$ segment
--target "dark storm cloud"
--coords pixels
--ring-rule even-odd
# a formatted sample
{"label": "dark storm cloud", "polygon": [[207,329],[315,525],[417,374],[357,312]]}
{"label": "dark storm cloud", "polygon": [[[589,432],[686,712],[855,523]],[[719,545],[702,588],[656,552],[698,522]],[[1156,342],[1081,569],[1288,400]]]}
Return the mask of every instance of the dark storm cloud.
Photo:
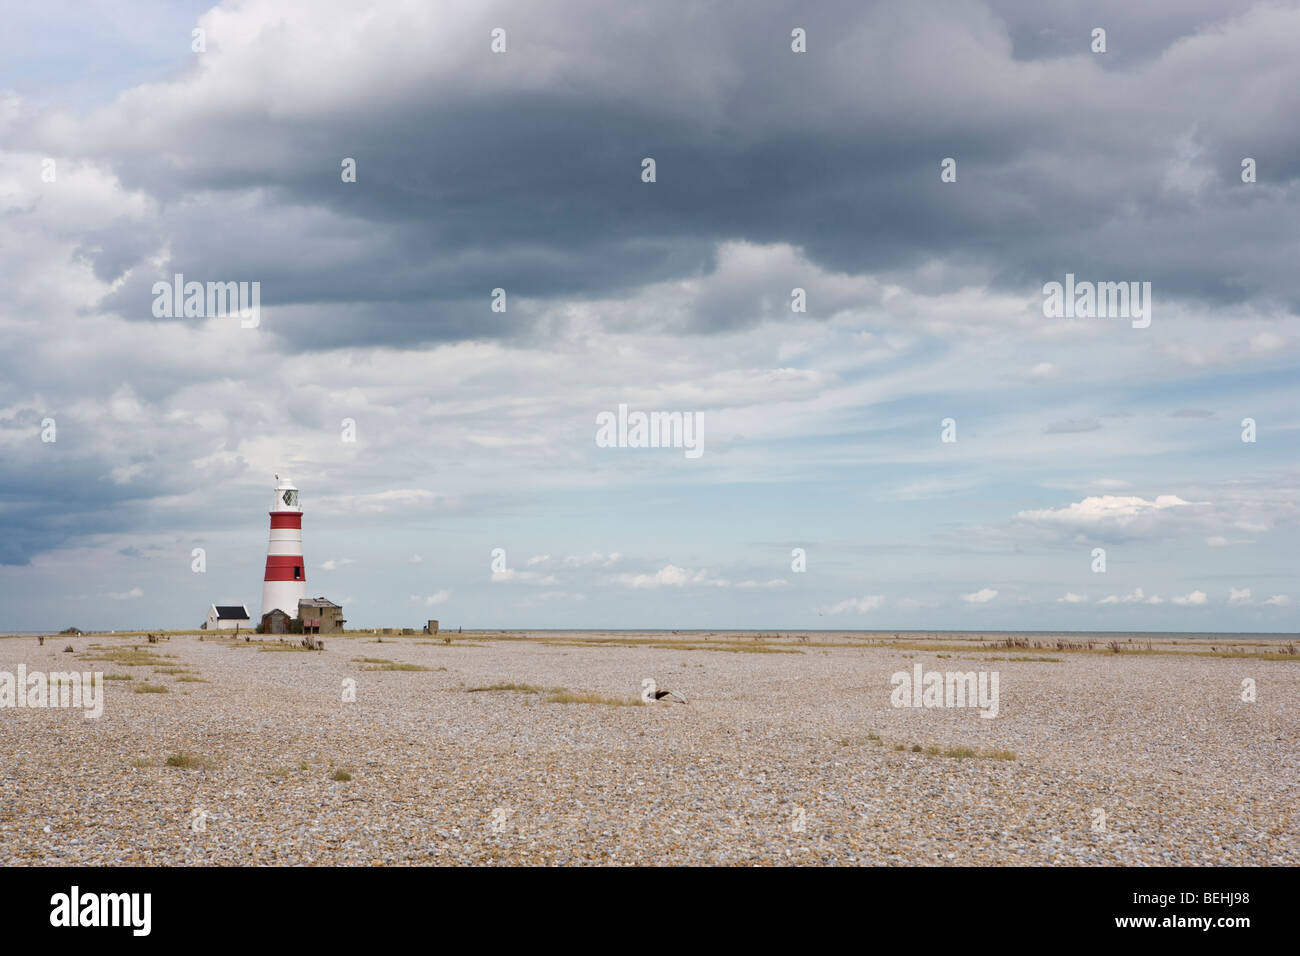
{"label": "dark storm cloud", "polygon": [[[157,483],[147,480],[129,485],[116,485],[108,475],[109,467],[102,456],[84,450],[89,443],[72,422],[60,422],[56,442],[45,443],[35,440],[16,447],[0,459],[0,513],[3,517],[4,534],[0,536],[0,565],[25,565],[33,555],[94,534],[117,531],[140,521],[141,506],[161,490]],[[26,429],[34,436],[41,432],[40,416],[28,409],[0,418],[0,429]]]}
{"label": "dark storm cloud", "polygon": [[[448,83],[423,82],[427,64],[392,62],[389,82],[368,92],[365,104],[274,115],[246,100],[170,112],[163,91],[159,127],[138,136],[108,111],[88,124],[90,150],[111,163],[125,186],[157,195],[171,259],[162,270],[141,265],[104,304],[130,318],[150,319],[151,283],[182,270],[189,279],[260,279],[265,307],[322,305],[307,339],[294,318],[285,318],[297,348],[509,336],[528,331],[527,316],[505,320],[486,311],[490,289],[556,302],[614,294],[711,270],[717,241],[790,242],[825,270],[877,275],[911,286],[919,269],[938,261],[980,271],[991,286],[1034,295],[1043,282],[1062,278],[1151,280],[1159,304],[1181,299],[1300,307],[1300,281],[1293,269],[1298,176],[1296,64],[1279,65],[1277,31],[1297,32],[1297,17],[1262,8],[1223,28],[1243,4],[1147,10],[1129,5],[838,4],[796,11],[775,4],[664,11],[657,23],[592,25],[578,4],[559,12],[559,56],[580,60],[588,47],[626,55],[627,72],[613,89],[582,76],[532,84],[528,24],[515,28],[515,46],[499,60],[504,77],[485,78],[482,64]],[[84,248],[102,278],[142,261],[153,234],[127,230],[94,237]],[[696,311],[700,332],[755,321],[767,289],[754,289],[753,300],[723,314]],[[1116,53],[1111,61],[1086,52],[1091,25],[1106,26]],[[791,54],[788,30],[796,22],[808,29],[810,53]],[[1261,183],[1241,184],[1239,163],[1248,154],[1260,161]],[[340,183],[338,162],[347,155],[358,162],[358,184]],[[658,182],[647,186],[638,176],[644,155],[657,160]],[[958,183],[939,182],[939,161],[958,159]],[[1187,41],[1212,22],[1228,34]],[[292,51],[296,34],[286,29],[273,38]],[[683,94],[698,74],[699,97]]]}
{"label": "dark storm cloud", "polygon": [[1027,60],[1078,55],[1091,50],[1091,31],[1098,26],[1107,30],[1107,59],[1101,62],[1103,66],[1124,68],[1154,57],[1181,37],[1210,28],[1228,18],[1241,15],[1255,5],[1253,0],[1183,0],[1176,4],[1137,4],[1124,0],[1073,0],[1069,2],[1044,3],[1039,0],[993,0],[990,6],[1007,24],[1017,59]]}

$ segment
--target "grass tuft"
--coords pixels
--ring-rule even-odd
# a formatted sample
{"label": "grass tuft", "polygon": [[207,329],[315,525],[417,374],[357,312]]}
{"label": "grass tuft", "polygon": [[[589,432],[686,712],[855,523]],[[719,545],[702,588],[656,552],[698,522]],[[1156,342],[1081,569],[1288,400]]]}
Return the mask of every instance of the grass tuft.
{"label": "grass tuft", "polygon": [[909,747],[902,743],[896,743],[893,749],[897,751],[910,751],[914,753],[923,753],[929,756],[940,756],[955,759],[970,759],[974,758],[1013,761],[1017,759],[1015,752],[1003,749],[986,750],[982,751],[968,746],[941,748],[936,745],[928,745],[923,747],[919,744],[914,744]]}
{"label": "grass tuft", "polygon": [[164,762],[166,766],[184,769],[209,769],[215,766],[215,762],[210,758],[200,754],[182,751],[168,756]]}
{"label": "grass tuft", "polygon": [[592,692],[570,690],[566,688],[552,688],[544,700],[545,703],[575,704],[595,704],[609,706],[643,706],[643,701],[638,697],[619,697],[604,695]]}
{"label": "grass tuft", "polygon": [[510,683],[497,683],[489,686],[477,687],[467,689],[467,693],[490,692],[500,692],[504,691],[535,694],[543,692],[543,689],[534,685],[512,682]]}
{"label": "grass tuft", "polygon": [[160,655],[147,649],[134,646],[129,648],[101,649],[93,653],[84,653],[78,656],[79,660],[90,662],[104,662],[126,667],[150,666],[162,668],[175,666],[173,655]]}
{"label": "grass tuft", "polygon": [[554,687],[546,689],[530,684],[513,682],[466,689],[467,693],[490,692],[512,692],[530,694],[547,694],[543,699],[543,703],[574,704],[595,704],[609,706],[640,706],[644,703],[638,696],[612,696],[589,691],[577,691],[562,687]]}

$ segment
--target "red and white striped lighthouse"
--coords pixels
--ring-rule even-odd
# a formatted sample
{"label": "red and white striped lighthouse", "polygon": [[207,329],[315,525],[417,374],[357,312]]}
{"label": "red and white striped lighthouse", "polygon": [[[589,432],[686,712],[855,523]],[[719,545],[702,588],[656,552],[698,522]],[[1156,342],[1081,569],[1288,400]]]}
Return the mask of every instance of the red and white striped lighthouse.
{"label": "red and white striped lighthouse", "polygon": [[270,514],[270,533],[264,579],[261,614],[264,615],[278,608],[294,619],[298,616],[298,601],[307,597],[305,578],[305,566],[302,554],[302,511],[300,506],[298,489],[289,481],[278,476],[274,502]]}

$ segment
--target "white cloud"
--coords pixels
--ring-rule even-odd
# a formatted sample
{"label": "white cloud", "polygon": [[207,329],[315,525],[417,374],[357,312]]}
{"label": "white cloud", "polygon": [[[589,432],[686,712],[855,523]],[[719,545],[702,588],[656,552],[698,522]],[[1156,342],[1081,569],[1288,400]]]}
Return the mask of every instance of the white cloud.
{"label": "white cloud", "polygon": [[1087,603],[1087,597],[1073,592],[1069,592],[1057,599],[1057,603]]}
{"label": "white cloud", "polygon": [[1257,533],[1265,532],[1271,529],[1272,525],[1266,521],[1251,521],[1243,519],[1234,522],[1234,527],[1247,531]]}
{"label": "white cloud", "polygon": [[835,615],[848,612],[863,614],[882,606],[886,598],[882,595],[868,595],[860,598],[853,598],[844,600],[826,609],[826,614]]}
{"label": "white cloud", "polygon": [[618,562],[622,556],[617,552],[612,552],[607,555],[599,552],[593,552],[588,555],[567,556],[563,560],[563,567],[572,568],[590,566],[597,566],[608,567]]}
{"label": "white cloud", "polygon": [[712,577],[703,569],[693,572],[674,565],[670,564],[652,574],[634,574],[626,573],[615,576],[613,580],[622,585],[638,589],[653,589],[661,587],[682,587],[688,584],[721,587],[730,587],[730,582]]}
{"label": "white cloud", "polygon": [[538,564],[549,562],[551,556],[548,554],[542,554],[540,555],[534,555],[528,558],[526,563],[529,568]]}
{"label": "white cloud", "polygon": [[685,585],[691,577],[685,569],[669,564],[653,574],[619,574],[615,580],[627,586],[640,589],[651,589],[667,586],[680,587]]}
{"label": "white cloud", "polygon": [[1038,379],[1044,379],[1055,378],[1059,373],[1059,368],[1051,362],[1041,362],[1034,365],[1030,371],[1030,377]]}
{"label": "white cloud", "polygon": [[1161,495],[1152,500],[1147,500],[1137,496],[1102,495],[1089,497],[1061,508],[1023,511],[1016,514],[1017,518],[1035,523],[1080,528],[1094,528],[1109,525],[1124,527],[1142,518],[1170,509],[1188,507],[1194,504],[1174,495]]}
{"label": "white cloud", "polygon": [[1229,604],[1247,604],[1251,602],[1251,597],[1252,593],[1250,588],[1237,588],[1229,586]]}
{"label": "white cloud", "polygon": [[143,596],[143,592],[141,588],[137,586],[132,588],[128,591],[124,592],[109,592],[107,596],[111,599],[116,600],[128,600],[137,599]]}
{"label": "white cloud", "polygon": [[1224,547],[1254,543],[1249,539],[1233,539],[1220,535],[1213,535],[1206,538],[1206,544],[1210,547]]}
{"label": "white cloud", "polygon": [[416,602],[422,602],[427,606],[434,606],[446,602],[451,596],[452,591],[446,590],[440,590],[429,596],[411,595],[410,600]]}
{"label": "white cloud", "polygon": [[367,494],[338,496],[321,499],[319,509],[328,514],[340,513],[377,514],[398,511],[416,510],[446,503],[445,497],[427,489],[394,489],[387,491]]}
{"label": "white cloud", "polygon": [[1284,337],[1274,332],[1264,331],[1250,337],[1250,348],[1253,353],[1267,353],[1279,350],[1287,344]]}
{"label": "white cloud", "polygon": [[136,478],[144,473],[145,467],[143,463],[134,463],[129,465],[115,467],[110,471],[110,476],[114,483],[120,485],[128,484]]}
{"label": "white cloud", "polygon": [[1203,591],[1195,590],[1187,595],[1170,597],[1171,602],[1178,605],[1191,606],[1197,606],[1207,604],[1207,596]]}
{"label": "white cloud", "polygon": [[412,554],[410,558],[408,559],[408,563],[417,564],[422,563],[424,558],[419,554]]}
{"label": "white cloud", "polygon": [[322,570],[328,571],[332,571],[336,570],[340,567],[354,563],[352,559],[330,559],[323,562],[319,565]]}
{"label": "white cloud", "polygon": [[[737,582],[713,576],[707,569],[691,570],[670,564],[653,573],[626,573],[615,575],[611,580],[616,584],[637,589],[654,589],[662,587],[674,587],[697,586],[719,588],[733,588],[747,590],[769,590],[788,586],[786,579],[772,579],[764,581],[749,579]],[[618,558],[616,553],[612,558]]]}
{"label": "white cloud", "polygon": [[1264,601],[1264,605],[1284,607],[1292,604],[1290,596],[1278,594],[1280,595],[1274,595]]}
{"label": "white cloud", "polygon": [[978,604],[984,604],[993,600],[999,593],[996,589],[984,588],[975,592],[961,595],[961,599],[967,603]]}
{"label": "white cloud", "polygon": [[148,416],[145,408],[129,385],[122,384],[109,400],[108,407],[112,418],[120,422],[133,423],[140,423],[145,422]]}
{"label": "white cloud", "polygon": [[1125,595],[1109,595],[1098,602],[1100,604],[1127,604],[1131,603],[1162,604],[1164,600],[1157,595],[1147,597],[1140,587]]}
{"label": "white cloud", "polygon": [[508,583],[512,582],[531,583],[542,585],[552,585],[556,583],[556,578],[552,575],[547,575],[540,572],[507,569],[500,571],[493,571],[491,575],[491,581],[495,583]]}

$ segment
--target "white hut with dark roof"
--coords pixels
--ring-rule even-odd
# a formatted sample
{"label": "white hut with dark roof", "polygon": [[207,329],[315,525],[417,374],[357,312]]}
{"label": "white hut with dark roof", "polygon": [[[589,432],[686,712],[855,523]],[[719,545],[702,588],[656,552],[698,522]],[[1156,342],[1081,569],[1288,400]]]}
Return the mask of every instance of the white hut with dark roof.
{"label": "white hut with dark roof", "polygon": [[243,605],[218,605],[212,604],[210,607],[204,627],[209,630],[220,629],[236,629],[241,626],[248,626],[251,620],[247,611]]}

